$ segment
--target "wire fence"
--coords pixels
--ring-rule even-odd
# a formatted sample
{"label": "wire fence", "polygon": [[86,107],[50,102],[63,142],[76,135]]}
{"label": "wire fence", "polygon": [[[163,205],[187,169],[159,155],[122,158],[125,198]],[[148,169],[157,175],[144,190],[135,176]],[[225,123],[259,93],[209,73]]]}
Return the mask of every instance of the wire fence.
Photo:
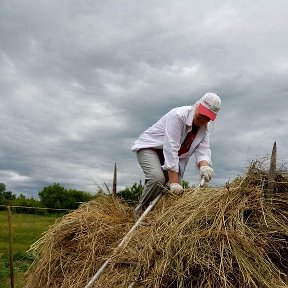
{"label": "wire fence", "polygon": [[[12,288],[23,287],[23,275],[26,272],[33,261],[33,257],[26,256],[26,253],[29,248],[35,241],[39,239],[45,230],[49,229],[49,226],[54,224],[56,220],[65,214],[72,211],[71,209],[60,209],[36,207],[0,205],[0,228],[1,232],[0,239],[0,277],[1,287],[5,288],[8,287]],[[21,279],[17,279],[19,275]],[[34,213],[31,212],[33,209]]]}

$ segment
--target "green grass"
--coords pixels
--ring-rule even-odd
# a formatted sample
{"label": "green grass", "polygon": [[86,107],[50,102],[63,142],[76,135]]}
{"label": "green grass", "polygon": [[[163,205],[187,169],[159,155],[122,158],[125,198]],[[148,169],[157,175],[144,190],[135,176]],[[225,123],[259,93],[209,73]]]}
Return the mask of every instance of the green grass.
{"label": "green grass", "polygon": [[[12,212],[12,222],[13,244],[14,280],[14,288],[22,288],[25,286],[26,278],[25,273],[34,260],[33,254],[26,252],[34,242],[40,238],[45,231],[61,216],[57,215],[49,215],[45,216],[41,215],[25,214],[17,214]],[[0,284],[1,288],[10,288],[9,247],[8,215],[7,211],[0,211]]]}

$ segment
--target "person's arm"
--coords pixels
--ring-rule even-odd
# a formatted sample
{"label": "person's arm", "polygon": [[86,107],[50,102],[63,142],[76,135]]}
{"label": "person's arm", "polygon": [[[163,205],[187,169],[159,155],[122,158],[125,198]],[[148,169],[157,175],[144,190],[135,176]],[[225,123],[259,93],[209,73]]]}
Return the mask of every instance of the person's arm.
{"label": "person's arm", "polygon": [[179,185],[179,173],[171,170],[166,170],[168,171],[169,183],[169,184],[174,183],[178,183]]}
{"label": "person's arm", "polygon": [[209,165],[208,161],[207,161],[204,160],[200,161],[198,165],[200,170],[200,178],[204,178],[206,182],[208,182],[213,178],[214,172],[213,168],[209,166]]}
{"label": "person's arm", "polygon": [[211,158],[210,139],[208,130],[207,132],[206,130],[204,138],[202,140],[196,148],[195,151],[196,162],[198,163],[198,167],[200,168],[200,166],[205,166],[202,164],[204,164],[212,166],[211,159]]}
{"label": "person's arm", "polygon": [[181,144],[181,138],[182,132],[184,125],[184,121],[182,113],[179,109],[175,108],[170,111],[167,115],[166,119],[164,136],[163,143],[163,152],[165,161],[162,168],[167,171],[170,170],[175,172],[179,172],[179,159],[178,152],[180,148]]}
{"label": "person's arm", "polygon": [[203,160],[198,163],[198,167],[201,168],[203,166],[208,166],[209,165],[208,161],[204,160]]}
{"label": "person's arm", "polygon": [[169,181],[168,186],[169,184],[170,192],[174,195],[181,196],[183,194],[184,190],[182,186],[181,184],[180,186],[179,176],[178,172],[173,171],[171,170],[167,170],[168,172]]}
{"label": "person's arm", "polygon": [[202,179],[204,178],[206,182],[208,182],[212,179],[214,175],[214,171],[212,167],[211,166],[211,154],[209,136],[209,132],[206,132],[206,134],[204,138],[200,144],[197,150],[198,165],[200,174],[200,178]]}

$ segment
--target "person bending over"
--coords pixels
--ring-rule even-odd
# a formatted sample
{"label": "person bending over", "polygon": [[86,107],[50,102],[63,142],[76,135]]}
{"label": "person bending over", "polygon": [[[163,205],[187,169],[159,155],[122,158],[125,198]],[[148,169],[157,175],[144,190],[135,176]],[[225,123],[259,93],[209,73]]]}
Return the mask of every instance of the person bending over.
{"label": "person bending over", "polygon": [[161,191],[161,186],[167,184],[172,194],[182,195],[184,191],[181,182],[190,157],[194,154],[199,168],[200,175],[207,183],[212,179],[214,172],[212,167],[209,134],[209,122],[214,121],[221,107],[221,99],[216,93],[207,93],[191,106],[187,106],[177,107],[171,110],[160,119],[153,125],[143,132],[135,142],[131,150],[137,154],[137,159],[145,175],[145,180],[144,189],[139,201],[139,203],[135,210],[136,217],[139,218],[145,210]]}

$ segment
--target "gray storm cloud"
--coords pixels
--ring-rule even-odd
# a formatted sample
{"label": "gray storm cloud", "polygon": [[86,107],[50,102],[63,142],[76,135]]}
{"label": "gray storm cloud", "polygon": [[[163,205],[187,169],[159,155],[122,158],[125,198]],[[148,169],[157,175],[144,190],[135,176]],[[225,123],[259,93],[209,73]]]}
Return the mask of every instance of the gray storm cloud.
{"label": "gray storm cloud", "polygon": [[[211,135],[213,162],[216,174],[212,184],[220,185],[244,172],[249,160],[270,154],[274,141],[277,141],[280,160],[284,162],[287,157],[287,133],[288,123],[286,112],[288,88],[287,79],[288,74],[287,29],[288,3],[282,0],[274,1],[204,1],[113,1],[20,1],[1,1],[0,6],[0,134],[0,179],[12,192],[35,196],[44,186],[58,182],[69,187],[95,192],[98,184],[111,183],[114,164],[117,161],[119,188],[129,186],[143,178],[142,172],[130,147],[142,131],[150,126],[173,107],[192,104],[207,91],[218,93],[222,97],[223,106]],[[192,158],[185,176],[194,185],[198,180],[198,173]]]}

